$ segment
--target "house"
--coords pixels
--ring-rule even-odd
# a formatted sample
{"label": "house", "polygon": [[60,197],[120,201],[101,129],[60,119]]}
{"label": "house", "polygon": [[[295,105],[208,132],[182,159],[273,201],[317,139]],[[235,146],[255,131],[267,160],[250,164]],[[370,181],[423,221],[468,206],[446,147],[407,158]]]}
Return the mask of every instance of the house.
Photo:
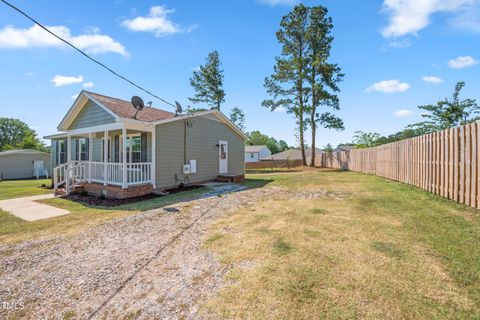
{"label": "house", "polygon": [[[272,156],[262,158],[259,160],[287,160],[291,161],[298,160],[302,160],[302,153],[300,149],[289,149],[279,153],[271,155]],[[312,149],[310,148],[306,148],[305,151],[307,162],[309,162],[311,158],[312,153]],[[322,152],[320,149],[316,148],[316,156],[319,156]]]}
{"label": "house", "polygon": [[27,179],[35,177],[37,178],[42,177],[48,177],[51,173],[50,158],[50,154],[36,150],[28,149],[23,149],[19,150],[11,150],[0,152],[0,179]]}
{"label": "house", "polygon": [[336,147],[333,152],[349,151],[354,149],[357,148],[353,145],[339,145],[338,147],[337,145],[337,149]]}
{"label": "house", "polygon": [[58,126],[59,133],[44,138],[51,139],[51,161],[55,190],[64,187],[67,194],[75,187],[81,186],[86,192],[113,198],[126,198],[144,195],[150,193],[155,189],[164,190],[214,180],[220,175],[239,182],[244,176],[244,144],[246,137],[227,117],[217,110],[212,110],[180,115],[151,107],[146,107],[142,110],[135,109],[130,102],[83,90],[79,95]]}
{"label": "house", "polygon": [[246,147],[245,145],[245,162],[256,162],[260,161],[261,158],[269,157],[271,156],[271,152],[266,145],[255,145],[251,146],[247,145]]}

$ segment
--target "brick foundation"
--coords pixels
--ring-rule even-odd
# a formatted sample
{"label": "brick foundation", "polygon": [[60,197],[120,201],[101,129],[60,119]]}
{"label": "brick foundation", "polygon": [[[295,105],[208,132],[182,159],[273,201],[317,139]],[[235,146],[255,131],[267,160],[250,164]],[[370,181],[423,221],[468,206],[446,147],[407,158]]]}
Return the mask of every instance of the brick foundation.
{"label": "brick foundation", "polygon": [[245,177],[244,173],[243,175],[236,175],[234,178],[233,182],[236,183],[240,183],[244,182],[245,178]]}
{"label": "brick foundation", "polygon": [[147,184],[135,186],[129,186],[128,188],[124,189],[118,186],[114,186],[110,185],[104,186],[103,184],[93,183],[82,183],[82,189],[86,191],[88,194],[100,196],[103,194],[106,198],[117,199],[124,199],[142,196],[150,194],[153,192],[153,187],[151,184]]}
{"label": "brick foundation", "polygon": [[217,176],[216,181],[228,182],[239,183],[243,182],[245,179],[245,175],[243,174],[239,175],[229,174],[221,174]]}

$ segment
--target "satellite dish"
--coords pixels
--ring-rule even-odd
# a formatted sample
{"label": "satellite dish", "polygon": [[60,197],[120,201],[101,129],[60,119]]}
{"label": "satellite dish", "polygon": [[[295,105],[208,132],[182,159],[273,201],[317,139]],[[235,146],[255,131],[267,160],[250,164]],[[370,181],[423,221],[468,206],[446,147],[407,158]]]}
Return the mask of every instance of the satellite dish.
{"label": "satellite dish", "polygon": [[144,103],[142,99],[138,96],[134,96],[131,98],[131,102],[133,106],[136,110],[134,117],[135,120],[138,112],[139,111],[143,110],[144,106]]}
{"label": "satellite dish", "polygon": [[176,101],[175,102],[176,108],[176,112],[177,114],[181,114],[183,111],[183,109],[180,103]]}
{"label": "satellite dish", "polygon": [[138,96],[134,96],[131,98],[131,102],[134,108],[138,110],[136,111],[140,111],[143,110],[144,106],[144,103],[142,99]]}

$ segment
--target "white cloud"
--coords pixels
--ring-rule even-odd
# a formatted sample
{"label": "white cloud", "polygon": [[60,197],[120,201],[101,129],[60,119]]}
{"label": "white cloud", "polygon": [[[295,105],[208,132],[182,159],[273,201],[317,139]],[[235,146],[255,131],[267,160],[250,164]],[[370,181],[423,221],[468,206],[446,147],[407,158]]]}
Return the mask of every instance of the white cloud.
{"label": "white cloud", "polygon": [[451,26],[457,29],[465,31],[470,32],[480,33],[480,0],[472,0],[471,5],[463,7],[459,12],[459,13],[449,20]]}
{"label": "white cloud", "polygon": [[269,5],[273,7],[279,5],[293,5],[299,2],[297,1],[299,0],[256,0],[260,3]]}
{"label": "white cloud", "polygon": [[424,82],[434,84],[438,84],[444,82],[444,80],[438,77],[434,76],[426,76],[422,77],[422,79]]}
{"label": "white cloud", "polygon": [[470,67],[479,63],[479,61],[470,56],[461,56],[454,59],[449,60],[449,62],[448,63],[451,68],[458,69],[469,67]]}
{"label": "white cloud", "polygon": [[412,116],[413,114],[413,112],[411,110],[407,109],[401,109],[395,112],[394,111],[394,116],[402,118]]}
{"label": "white cloud", "polygon": [[384,80],[373,84],[369,87],[366,90],[366,92],[378,91],[386,93],[390,93],[403,92],[409,89],[410,85],[409,84],[404,82],[400,82],[399,80]]}
{"label": "white cloud", "polygon": [[25,73],[25,76],[29,77],[33,77],[35,75],[31,72],[29,71]]}
{"label": "white cloud", "polygon": [[[29,28],[16,28],[12,26],[7,26],[0,30],[0,48],[14,49],[43,48],[64,48],[68,46],[38,26],[35,25]],[[82,34],[75,36],[72,35],[70,29],[64,26],[52,26],[46,28],[74,45],[88,53],[97,54],[110,52],[120,54],[124,56],[128,55],[124,46],[107,35],[97,34]]]}
{"label": "white cloud", "polygon": [[94,87],[94,83],[92,82],[85,82],[84,84],[83,82],[83,87],[86,88],[90,88]]}
{"label": "white cloud", "polygon": [[123,26],[133,31],[138,32],[149,32],[154,33],[156,37],[160,37],[183,32],[189,32],[197,26],[192,26],[188,28],[183,28],[168,18],[169,14],[174,12],[176,10],[168,9],[164,6],[154,6],[150,8],[148,15],[143,17],[139,16],[133,19],[127,19],[122,22]]}
{"label": "white cloud", "polygon": [[82,83],[84,79],[82,75],[76,76],[68,76],[56,75],[49,81],[53,83],[54,87],[58,87],[68,85],[79,83]]}
{"label": "white cloud", "polygon": [[71,96],[72,100],[76,100],[79,94],[75,94]]}
{"label": "white cloud", "polygon": [[[410,34],[416,34],[421,30],[425,28],[430,24],[432,15],[438,13],[451,13],[455,17],[450,21],[453,26],[459,15],[465,15],[465,12],[469,12],[474,8],[478,8],[480,0],[384,0],[383,5],[383,10],[389,14],[389,23],[381,32],[384,37],[392,37],[392,38],[404,36]],[[460,22],[464,23],[462,18]]]}
{"label": "white cloud", "polygon": [[395,48],[406,48],[410,46],[411,46],[411,41],[408,39],[402,39],[404,40],[396,41],[392,41],[388,43],[388,47]]}
{"label": "white cloud", "polygon": [[280,106],[276,108],[275,107],[274,112],[285,113],[286,111],[286,109],[282,106]]}

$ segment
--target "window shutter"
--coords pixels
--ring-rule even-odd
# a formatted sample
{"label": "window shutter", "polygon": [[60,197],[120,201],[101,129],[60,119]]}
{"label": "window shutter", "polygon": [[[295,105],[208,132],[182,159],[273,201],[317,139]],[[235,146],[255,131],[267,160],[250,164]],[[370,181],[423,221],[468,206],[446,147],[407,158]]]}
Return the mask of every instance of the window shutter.
{"label": "window shutter", "polygon": [[114,162],[119,162],[119,135],[115,135],[114,140]]}
{"label": "window shutter", "polygon": [[66,161],[68,158],[66,154],[68,149],[68,141],[69,140],[65,139],[63,145],[64,145],[64,149],[62,153],[61,151],[61,164],[66,163]]}
{"label": "window shutter", "polygon": [[54,166],[58,166],[59,165],[58,160],[59,162],[59,141],[57,140],[52,140],[52,149],[54,150],[51,150],[52,158],[54,159],[53,162]]}
{"label": "window shutter", "polygon": [[141,135],[141,161],[143,162],[147,162],[147,134],[146,132],[142,132]]}
{"label": "window shutter", "polygon": [[72,142],[72,147],[74,147],[75,153],[74,152],[75,156],[75,160],[80,160],[79,151],[79,147],[80,143],[79,139],[75,139],[74,142],[73,144]]}
{"label": "window shutter", "polygon": [[90,141],[89,140],[91,139],[87,138],[84,140],[86,141],[85,146],[86,150],[85,153],[86,159],[83,160],[88,160],[90,159],[89,154],[89,145]]}

